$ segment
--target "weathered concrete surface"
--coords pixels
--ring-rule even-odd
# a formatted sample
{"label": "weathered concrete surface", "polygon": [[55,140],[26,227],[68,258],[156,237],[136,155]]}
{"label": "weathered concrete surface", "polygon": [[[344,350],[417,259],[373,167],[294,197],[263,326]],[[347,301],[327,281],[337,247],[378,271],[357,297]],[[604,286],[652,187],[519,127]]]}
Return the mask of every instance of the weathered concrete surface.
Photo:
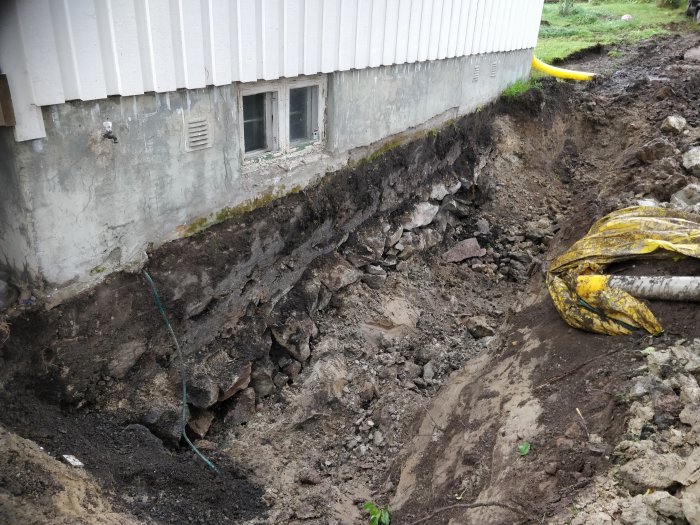
{"label": "weathered concrete surface", "polygon": [[328,116],[328,149],[334,152],[347,151],[357,147],[364,146],[422,124],[439,115],[446,114],[445,118],[454,118],[471,112],[494,98],[510,84],[529,75],[533,50],[521,50],[505,53],[496,53],[336,73],[329,77]]}
{"label": "weathered concrete surface", "polygon": [[[115,97],[94,102],[73,102],[44,108],[47,138],[16,144],[8,132],[0,134],[3,155],[0,164],[0,265],[9,268],[16,283],[33,287],[36,295],[47,297],[52,304],[99,281],[115,270],[142,265],[147,250],[164,242],[194,233],[216,221],[218,211],[226,217],[240,209],[253,207],[304,187],[347,163],[350,149],[371,144],[429,121],[432,125],[467,112],[492,99],[509,83],[529,73],[530,50],[350,72],[330,74],[327,121],[327,151],[312,148],[299,154],[281,156],[261,164],[242,164],[239,131],[238,85],[129,97]],[[212,147],[187,153],[184,137],[188,120],[194,117],[208,118]],[[110,121],[119,143],[103,138],[104,121]],[[478,80],[473,80],[478,65]]]}

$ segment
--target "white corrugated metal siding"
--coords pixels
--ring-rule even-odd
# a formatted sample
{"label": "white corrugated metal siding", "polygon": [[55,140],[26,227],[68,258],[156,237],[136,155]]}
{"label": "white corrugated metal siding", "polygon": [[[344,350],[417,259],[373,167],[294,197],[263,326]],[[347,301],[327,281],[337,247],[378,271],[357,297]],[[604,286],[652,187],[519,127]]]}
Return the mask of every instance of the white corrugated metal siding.
{"label": "white corrugated metal siding", "polygon": [[129,95],[252,81],[440,59],[458,56],[535,47],[543,0],[16,0],[4,3],[0,16],[0,67],[8,76],[18,122],[15,130],[17,141],[45,136],[38,107],[75,99],[90,100],[115,95]]}

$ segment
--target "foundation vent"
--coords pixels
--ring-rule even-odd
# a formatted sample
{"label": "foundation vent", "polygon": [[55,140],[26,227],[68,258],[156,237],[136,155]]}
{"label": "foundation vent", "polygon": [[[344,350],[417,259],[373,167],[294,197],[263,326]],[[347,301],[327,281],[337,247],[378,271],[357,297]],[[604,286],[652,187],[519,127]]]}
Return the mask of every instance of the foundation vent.
{"label": "foundation vent", "polygon": [[480,70],[479,65],[475,65],[474,67],[473,76],[473,82],[478,82],[480,73]]}
{"label": "foundation vent", "polygon": [[497,69],[497,62],[493,62],[491,65],[491,70],[490,75],[493,79],[494,78],[496,77]]}
{"label": "foundation vent", "polygon": [[186,137],[186,151],[190,152],[208,148],[211,147],[210,133],[209,130],[209,121],[205,118],[192,118],[187,122]]}

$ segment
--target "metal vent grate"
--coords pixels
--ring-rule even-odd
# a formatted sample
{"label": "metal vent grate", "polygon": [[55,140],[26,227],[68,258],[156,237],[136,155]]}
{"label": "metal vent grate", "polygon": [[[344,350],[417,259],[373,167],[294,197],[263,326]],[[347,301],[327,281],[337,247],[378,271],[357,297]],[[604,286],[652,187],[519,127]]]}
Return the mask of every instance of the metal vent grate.
{"label": "metal vent grate", "polygon": [[497,62],[493,62],[491,65],[491,70],[490,75],[492,78],[496,77],[497,67]]}
{"label": "metal vent grate", "polygon": [[186,133],[186,151],[195,151],[211,147],[211,144],[209,130],[209,124],[207,118],[193,118],[188,121]]}
{"label": "metal vent grate", "polygon": [[475,65],[474,67],[473,76],[473,82],[478,82],[480,73],[480,69],[479,65]]}

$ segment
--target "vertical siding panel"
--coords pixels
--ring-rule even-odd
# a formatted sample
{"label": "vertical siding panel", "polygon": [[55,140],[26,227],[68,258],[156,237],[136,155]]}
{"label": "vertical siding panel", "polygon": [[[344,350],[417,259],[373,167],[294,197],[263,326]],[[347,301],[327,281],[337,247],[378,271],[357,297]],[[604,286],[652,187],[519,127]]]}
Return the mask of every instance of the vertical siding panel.
{"label": "vertical siding panel", "polygon": [[148,51],[150,56],[149,62],[151,85],[150,90],[161,92],[177,90],[178,85],[176,79],[175,51],[173,45],[173,40],[170,3],[166,0],[146,0],[142,2],[136,2],[137,7],[142,6],[145,11],[145,24],[146,38],[149,43]]}
{"label": "vertical siding panel", "polygon": [[490,3],[492,7],[489,18],[487,21],[487,35],[486,52],[490,53],[496,51],[496,47],[499,35],[503,27],[502,22],[502,0],[492,0]]}
{"label": "vertical siding panel", "polygon": [[433,11],[433,0],[422,0],[420,24],[420,35],[419,40],[420,42],[418,54],[418,61],[428,60],[430,51],[430,35],[431,19]]}
{"label": "vertical siding panel", "polygon": [[104,71],[104,78],[107,94],[112,95],[119,93],[119,74],[116,53],[116,40],[114,32],[112,16],[113,12],[113,8],[111,0],[103,0],[97,2],[95,6],[96,12],[96,21],[98,25],[98,33]]}
{"label": "vertical siding panel", "polygon": [[395,54],[395,63],[399,64],[407,62],[410,33],[411,2],[409,0],[398,3],[398,15]]}
{"label": "vertical siding panel", "polygon": [[418,60],[420,40],[420,33],[422,18],[422,6],[423,0],[411,0],[410,11],[410,17],[407,54],[407,62],[412,63]]}
{"label": "vertical siding panel", "polygon": [[202,26],[202,6],[200,2],[196,2],[189,0],[180,0],[180,39],[182,43],[183,71],[185,75],[185,87],[189,89],[203,88],[206,84],[204,66],[204,32]]}
{"label": "vertical siding panel", "polygon": [[464,0],[453,0],[452,5],[451,13],[449,21],[449,35],[447,49],[447,57],[455,57],[457,54],[457,50],[459,35],[459,27],[461,19],[461,13]]}
{"label": "vertical siding panel", "polygon": [[371,25],[370,52],[369,67],[377,67],[382,64],[386,13],[386,0],[373,0],[372,6]]}
{"label": "vertical siding panel", "polygon": [[386,9],[384,29],[384,38],[382,54],[382,65],[390,65],[396,63],[396,47],[398,31],[399,9],[399,0],[383,0],[386,4]]}
{"label": "vertical siding panel", "polygon": [[124,96],[138,95],[144,92],[144,78],[141,62],[141,56],[136,8],[133,0],[105,0],[96,4],[100,26],[100,36],[102,41],[103,59],[105,66],[105,76],[109,94],[120,94]]}
{"label": "vertical siding panel", "polygon": [[322,47],[322,30],[323,8],[323,0],[306,0],[304,8],[305,8],[304,54],[303,67],[303,72],[308,75],[318,73],[321,68],[321,64],[320,60]]}
{"label": "vertical siding panel", "polygon": [[474,13],[474,17],[471,25],[473,26],[472,41],[471,46],[468,53],[476,55],[480,53],[480,47],[481,35],[483,27],[483,19],[485,7],[485,2],[488,0],[474,0],[476,4],[476,9]]}
{"label": "vertical siding panel", "polygon": [[228,0],[230,3],[230,17],[229,21],[230,41],[230,53],[231,61],[230,65],[231,73],[231,80],[234,82],[241,80],[241,55],[242,51],[241,40],[241,33],[240,0]]}
{"label": "vertical siding panel", "polygon": [[340,0],[324,0],[323,21],[323,31],[321,41],[322,50],[321,71],[327,73],[337,70],[339,52],[340,30]]}
{"label": "vertical siding panel", "polygon": [[444,0],[433,0],[432,4],[429,42],[428,59],[430,60],[434,60],[438,58],[439,48],[440,33],[442,22],[442,12]]}
{"label": "vertical siding panel", "polygon": [[442,9],[439,39],[438,50],[438,58],[443,59],[447,57],[449,44],[451,21],[454,0],[444,0]]}
{"label": "vertical siding panel", "polygon": [[284,68],[283,75],[289,78],[303,73],[304,36],[304,4],[303,0],[287,0],[286,4],[285,21],[285,39],[282,43],[284,56]]}
{"label": "vertical siding panel", "polygon": [[514,10],[513,0],[506,0],[504,9],[506,10],[503,15],[506,21],[503,27],[503,32],[501,38],[501,51],[508,51],[512,49],[513,31],[513,20]]}
{"label": "vertical siding panel", "polygon": [[355,55],[355,68],[360,69],[368,67],[370,60],[371,17],[372,9],[372,0],[359,0],[357,3],[357,13]]}
{"label": "vertical siding panel", "polygon": [[341,0],[340,11],[339,51],[338,62],[338,69],[342,71],[355,67],[357,28],[357,24],[358,0]]}
{"label": "vertical siding panel", "polygon": [[457,38],[455,50],[455,56],[464,56],[465,43],[467,38],[470,6],[471,2],[470,0],[460,0],[460,15],[457,30]]}
{"label": "vertical siding panel", "polygon": [[16,9],[17,5],[13,2],[3,8],[3,15],[0,19],[0,63],[3,69],[8,75],[8,82],[11,93],[16,122],[14,129],[14,135],[17,142],[46,136],[41,108],[33,103],[31,82],[25,65],[26,61],[20,28],[20,24]]}
{"label": "vertical siding panel", "polygon": [[100,99],[107,97],[101,50],[96,17],[95,5],[93,0],[64,0],[67,24],[68,43],[73,60],[79,98],[86,100]]}
{"label": "vertical siding panel", "polygon": [[21,38],[15,45],[24,47],[24,57],[26,61],[26,68],[32,88],[32,98],[35,104],[40,105],[58,104],[65,101],[60,65],[56,47],[55,36],[49,4],[49,0],[25,0],[16,3],[18,27]]}
{"label": "vertical siding panel", "polygon": [[280,77],[282,72],[281,41],[283,25],[282,12],[280,5],[280,0],[268,0],[263,3],[264,7],[263,16],[264,36],[262,41],[264,58],[263,67],[262,78],[268,80],[272,80]]}
{"label": "vertical siding panel", "polygon": [[479,22],[482,27],[479,48],[479,53],[484,54],[489,52],[489,40],[493,33],[490,29],[490,22],[494,10],[495,0],[485,0],[485,8],[482,20]]}
{"label": "vertical siding panel", "polygon": [[260,26],[256,6],[256,0],[239,0],[239,9],[238,13],[239,33],[240,81],[245,82],[255,81],[258,77],[257,73],[258,63],[258,29]]}
{"label": "vertical siding panel", "polygon": [[208,40],[209,58],[206,74],[206,84],[223,85],[233,82],[233,72],[232,39],[236,38],[237,27],[232,24],[232,13],[235,9],[236,1],[230,2],[226,0],[205,0],[208,5],[206,12],[208,16],[203,21],[203,27]]}
{"label": "vertical siding panel", "polygon": [[477,0],[465,0],[468,2],[467,17],[465,22],[464,37],[464,44],[462,50],[462,54],[466,56],[470,54],[472,48],[475,28],[474,27],[474,21],[476,14],[477,4]]}

